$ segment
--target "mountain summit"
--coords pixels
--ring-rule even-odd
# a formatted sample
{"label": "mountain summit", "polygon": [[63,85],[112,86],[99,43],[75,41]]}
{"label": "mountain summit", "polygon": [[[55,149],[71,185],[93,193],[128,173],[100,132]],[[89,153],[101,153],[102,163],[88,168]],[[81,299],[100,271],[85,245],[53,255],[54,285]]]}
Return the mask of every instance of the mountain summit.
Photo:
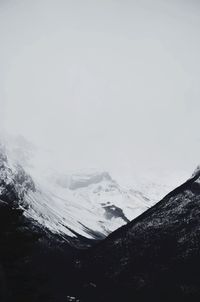
{"label": "mountain summit", "polygon": [[[24,301],[35,302],[72,301],[91,302],[152,301],[156,302],[187,301],[199,301],[200,297],[200,243],[199,239],[200,231],[199,223],[200,215],[200,173],[198,169],[189,180],[164,197],[161,201],[145,211],[149,207],[149,200],[144,197],[142,193],[134,190],[124,190],[107,172],[91,173],[77,173],[73,175],[50,175],[46,179],[40,178],[34,171],[31,176],[22,166],[9,159],[5,149],[1,147],[0,158],[0,294],[1,301],[15,302]],[[130,222],[133,215],[137,217]],[[143,209],[145,212],[138,216]]]}
{"label": "mountain summit", "polygon": [[[49,170],[43,174],[37,171],[33,165],[21,159],[19,163],[16,160],[10,159],[11,152],[7,152],[6,148],[1,147],[0,158],[1,171],[0,178],[2,190],[5,190],[5,183],[10,191],[14,191],[20,201],[20,206],[23,211],[23,215],[29,219],[32,219],[40,225],[54,233],[63,236],[69,240],[83,237],[92,240],[103,239],[110,233],[124,224],[128,222],[151,206],[150,200],[140,192],[121,187],[107,172],[90,171],[71,174],[62,174],[58,173],[53,170]],[[20,158],[29,158],[25,155]]]}
{"label": "mountain summit", "polygon": [[0,152],[0,272],[0,301],[13,302],[27,301],[31,302],[76,301],[67,298],[67,294],[75,287],[74,280],[78,280],[74,266],[74,259],[81,253],[81,249],[85,249],[92,245],[98,240],[105,238],[108,233],[130,220],[132,215],[137,215],[137,211],[145,210],[149,204],[149,200],[143,197],[140,192],[130,192],[120,187],[106,172],[77,174],[69,176],[55,174],[45,178],[39,177],[30,164],[30,173],[27,172],[27,165],[23,167],[24,155],[20,164],[10,158],[6,149],[1,145]]}

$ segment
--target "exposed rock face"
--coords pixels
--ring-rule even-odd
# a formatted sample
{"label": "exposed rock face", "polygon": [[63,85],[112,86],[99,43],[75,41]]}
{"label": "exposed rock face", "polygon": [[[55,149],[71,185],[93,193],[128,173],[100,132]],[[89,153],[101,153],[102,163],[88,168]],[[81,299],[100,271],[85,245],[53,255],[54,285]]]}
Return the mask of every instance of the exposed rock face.
{"label": "exposed rock face", "polygon": [[103,241],[89,251],[79,264],[79,268],[83,275],[82,297],[83,301],[142,301],[199,301],[200,297],[200,173],[198,170],[192,178],[169,194],[157,204],[127,225],[119,229],[110,235]]}

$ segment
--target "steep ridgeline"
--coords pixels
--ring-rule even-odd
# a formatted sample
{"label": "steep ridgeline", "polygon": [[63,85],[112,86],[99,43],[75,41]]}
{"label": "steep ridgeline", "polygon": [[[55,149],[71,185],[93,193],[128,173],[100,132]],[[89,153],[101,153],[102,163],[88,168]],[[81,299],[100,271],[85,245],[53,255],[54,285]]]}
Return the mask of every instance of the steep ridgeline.
{"label": "steep ridgeline", "polygon": [[83,275],[80,281],[82,291],[80,295],[81,301],[88,302],[95,301],[108,302],[127,301],[125,302],[142,301],[163,301],[200,301],[200,172],[198,169],[191,179],[170,193],[157,204],[127,225],[120,228],[94,247],[90,249],[82,259],[77,260],[77,271]]}
{"label": "steep ridgeline", "polygon": [[[82,243],[85,237],[84,243],[103,239],[116,229],[125,224],[149,208],[152,204],[148,198],[138,190],[123,188],[106,172],[92,171],[73,174],[61,174],[53,169],[47,167],[43,170],[35,162],[34,157],[27,148],[23,139],[23,144],[15,144],[18,146],[17,151],[7,143],[6,150],[1,147],[2,161],[5,164],[7,158],[6,166],[9,173],[8,180],[23,172],[24,178],[22,183],[17,179],[11,183],[11,187],[15,189],[18,195],[20,195],[20,190],[25,192],[20,205],[23,209],[23,215],[29,219],[33,220],[53,233],[67,238],[70,243],[78,242]],[[0,178],[0,181],[4,182],[5,167],[2,166]],[[28,179],[32,187],[25,188],[25,176],[30,175]],[[2,188],[5,186],[3,182]]]}
{"label": "steep ridgeline", "polygon": [[80,237],[86,238],[88,241],[93,240],[99,240],[103,239],[109,234],[121,226],[127,223],[150,207],[156,201],[152,202],[143,193],[136,189],[124,188],[119,185],[107,172],[90,170],[71,174],[61,173],[52,167],[50,162],[41,165],[41,159],[45,159],[46,153],[44,154],[36,151],[25,139],[21,138],[13,143],[6,142],[6,153],[9,159],[18,163],[18,168],[22,167],[31,177],[35,190],[29,190],[24,197],[24,204],[27,203],[23,213],[27,218],[31,218],[47,228],[54,233],[67,236],[71,242]]}
{"label": "steep ridgeline", "polygon": [[[26,202],[26,197],[30,192],[34,193],[36,189],[34,183],[31,178],[20,166],[14,165],[8,160],[4,150],[1,147],[0,158],[0,254],[0,301],[13,302],[36,302],[65,301],[73,272],[72,264],[72,260],[78,251],[73,246],[79,245],[81,240],[78,242],[71,242],[61,234],[56,234],[52,232],[47,228],[36,221],[24,215],[29,206]],[[87,247],[87,242],[83,241],[85,244]],[[68,284],[65,284],[66,280],[68,280]]]}
{"label": "steep ridgeline", "polygon": [[133,217],[145,210],[149,205],[149,200],[143,197],[141,193],[133,190],[125,191],[106,173],[90,174],[67,176],[56,176],[42,183],[34,174],[30,176],[21,166],[8,158],[6,150],[0,145],[0,301],[13,302],[60,302],[75,301],[69,295],[77,286],[76,282],[80,279],[74,270],[74,260],[81,253],[81,249],[90,247],[98,240],[103,238],[114,229],[128,222]]}
{"label": "steep ridgeline", "polygon": [[36,186],[36,192],[28,194],[26,200],[29,205],[29,209],[26,213],[27,217],[31,217],[47,227],[55,233],[61,233],[73,238],[78,234],[91,240],[98,239],[103,239],[110,233],[131,220],[143,212],[151,206],[151,201],[140,192],[132,189],[125,189],[118,184],[107,172],[95,172],[85,172],[68,175],[60,175],[56,173],[52,175],[49,173],[42,178],[32,172]]}

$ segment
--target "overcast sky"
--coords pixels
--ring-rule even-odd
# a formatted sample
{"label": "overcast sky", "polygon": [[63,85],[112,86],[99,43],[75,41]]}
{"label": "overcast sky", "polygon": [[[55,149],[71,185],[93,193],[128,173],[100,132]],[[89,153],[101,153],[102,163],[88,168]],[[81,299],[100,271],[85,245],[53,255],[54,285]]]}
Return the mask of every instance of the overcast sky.
{"label": "overcast sky", "polygon": [[200,132],[199,128],[200,94],[200,1],[196,0],[90,0],[0,0],[0,65],[1,127],[14,134],[22,134],[37,145],[47,149],[53,149],[59,161],[68,169],[91,168],[91,167],[128,172],[146,171],[151,169],[168,170],[178,174],[183,170],[190,174],[200,161]]}

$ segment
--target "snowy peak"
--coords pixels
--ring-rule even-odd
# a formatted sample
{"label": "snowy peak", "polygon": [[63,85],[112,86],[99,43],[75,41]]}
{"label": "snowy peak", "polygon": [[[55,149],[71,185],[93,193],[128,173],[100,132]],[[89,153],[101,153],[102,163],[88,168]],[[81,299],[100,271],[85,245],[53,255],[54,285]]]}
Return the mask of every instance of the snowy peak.
{"label": "snowy peak", "polygon": [[200,165],[198,165],[194,171],[192,175],[192,177],[198,176],[199,175],[200,177]]}
{"label": "snowy peak", "polygon": [[6,149],[5,146],[1,145],[0,148],[0,195],[1,199],[6,200],[12,200],[14,204],[17,201],[24,203],[24,198],[26,194],[30,191],[34,192],[35,191],[35,187],[34,183],[32,179],[25,171],[21,166],[9,160],[6,153]]}
{"label": "snowy peak", "polygon": [[[125,226],[115,231],[97,246],[89,251],[82,259],[82,264],[79,260],[79,266],[84,271],[80,272],[84,277],[84,298],[87,301],[95,301],[97,298],[102,301],[115,301],[199,301],[200,293],[199,286],[200,268],[197,264],[199,261],[200,239],[199,241],[200,226],[199,222],[200,212],[200,193],[199,170],[193,177],[166,195],[163,199],[150,209]],[[93,294],[90,300],[91,289]]]}
{"label": "snowy peak", "polygon": [[29,205],[29,211],[25,214],[37,220],[54,232],[66,234],[68,236],[73,237],[77,234],[90,239],[103,238],[116,229],[137,216],[151,206],[150,201],[141,193],[121,187],[107,172],[93,173],[77,173],[70,176],[66,175],[54,175],[53,179],[50,176],[45,179],[36,178],[35,181],[37,188],[36,193],[28,195],[26,200]]}
{"label": "snowy peak", "polygon": [[[81,236],[88,239],[102,239],[115,230],[128,222],[143,212],[151,206],[151,202],[141,192],[125,188],[112,179],[109,173],[104,171],[90,171],[67,174],[61,174],[49,168],[44,174],[26,160],[20,159],[18,164],[14,158],[10,160],[12,150],[7,151],[4,147],[1,147],[0,158],[0,182],[1,196],[5,196],[13,193],[12,200],[18,200],[18,205],[23,211],[24,216],[29,219],[36,221],[38,224],[54,233],[59,234],[67,238],[77,238]],[[15,149],[13,153],[17,154]]]}
{"label": "snowy peak", "polygon": [[91,185],[100,183],[104,181],[113,182],[114,184],[114,182],[108,172],[93,172],[87,173],[81,172],[83,173],[79,173],[70,175],[60,175],[59,177],[57,176],[55,180],[57,184],[64,188],[67,188],[73,190],[84,188],[91,186]]}

